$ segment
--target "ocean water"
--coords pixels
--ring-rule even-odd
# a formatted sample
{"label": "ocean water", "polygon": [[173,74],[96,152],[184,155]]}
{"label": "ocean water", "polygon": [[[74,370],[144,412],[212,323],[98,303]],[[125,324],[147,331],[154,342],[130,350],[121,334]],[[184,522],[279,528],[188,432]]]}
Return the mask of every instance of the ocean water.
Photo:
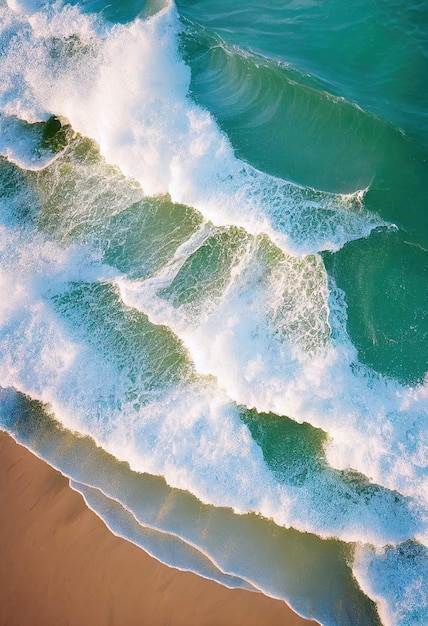
{"label": "ocean water", "polygon": [[428,2],[363,0],[349,4],[332,0],[253,1],[207,0],[84,0],[70,4],[32,0],[0,0],[0,427],[70,478],[70,483],[109,527],[168,565],[287,601],[297,612],[328,626],[428,624],[428,322],[427,318],[428,238]]}

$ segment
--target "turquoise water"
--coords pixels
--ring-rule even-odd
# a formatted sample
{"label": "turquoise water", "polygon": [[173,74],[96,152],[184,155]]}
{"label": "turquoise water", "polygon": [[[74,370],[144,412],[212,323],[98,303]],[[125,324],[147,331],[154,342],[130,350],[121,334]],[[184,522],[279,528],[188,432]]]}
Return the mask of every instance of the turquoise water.
{"label": "turquoise water", "polygon": [[288,602],[296,611],[327,625],[361,624],[410,625],[427,622],[427,449],[427,293],[428,7],[426,2],[358,2],[351,7],[334,1],[254,2],[83,2],[64,5],[28,0],[11,0],[0,5],[0,234],[0,425],[71,479],[71,484],[111,528],[173,567],[189,569],[228,586],[255,589]]}

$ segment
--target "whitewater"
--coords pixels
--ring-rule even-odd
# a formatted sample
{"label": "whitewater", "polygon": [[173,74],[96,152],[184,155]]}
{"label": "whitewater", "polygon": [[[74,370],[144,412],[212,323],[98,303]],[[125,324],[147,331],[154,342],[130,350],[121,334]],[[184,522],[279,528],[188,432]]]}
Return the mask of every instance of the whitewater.
{"label": "whitewater", "polygon": [[[297,612],[326,624],[378,623],[376,611],[384,625],[422,624],[428,617],[428,390],[426,378],[410,385],[378,372],[361,361],[347,330],[347,296],[327,271],[324,256],[375,233],[394,233],[400,227],[365,207],[366,187],[346,194],[319,190],[270,174],[240,158],[213,115],[191,97],[191,67],[184,61],[181,42],[187,27],[174,3],[146,5],[140,15],[125,24],[110,22],[77,6],[11,0],[0,5],[0,179],[0,426],[70,478],[70,483],[110,528],[170,566],[190,570],[228,586],[257,590],[288,602]],[[328,575],[331,585],[320,590],[316,582]],[[349,606],[337,609],[341,596],[349,597]]]}

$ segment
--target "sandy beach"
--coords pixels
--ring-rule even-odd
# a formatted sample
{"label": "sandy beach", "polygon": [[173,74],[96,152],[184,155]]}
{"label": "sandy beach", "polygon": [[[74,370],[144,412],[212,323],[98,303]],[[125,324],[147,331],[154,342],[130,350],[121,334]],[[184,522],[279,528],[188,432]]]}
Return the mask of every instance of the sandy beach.
{"label": "sandy beach", "polygon": [[132,544],[112,534],[95,514],[87,508],[81,496],[70,488],[66,478],[18,444],[7,434],[0,430],[0,626],[131,626],[135,625],[204,626],[293,626],[316,623],[299,618],[285,603],[248,591],[227,589],[214,582],[203,579],[191,573],[178,571],[163,565]]}

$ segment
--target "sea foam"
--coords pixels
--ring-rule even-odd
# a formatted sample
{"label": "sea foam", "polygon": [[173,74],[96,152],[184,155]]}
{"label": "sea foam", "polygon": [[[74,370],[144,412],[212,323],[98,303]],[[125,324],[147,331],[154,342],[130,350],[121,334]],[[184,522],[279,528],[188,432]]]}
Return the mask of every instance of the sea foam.
{"label": "sea foam", "polygon": [[2,106],[7,115],[30,121],[44,120],[52,114],[66,116],[75,130],[97,142],[103,155],[111,163],[119,166],[124,174],[138,181],[147,195],[169,194],[173,201],[196,207],[208,219],[218,225],[238,224],[254,234],[265,232],[282,248],[296,254],[338,249],[351,239],[365,236],[383,221],[363,211],[359,194],[344,196],[317,192],[261,173],[235,157],[229,141],[219,130],[210,114],[191,102],[187,95],[190,81],[190,70],[178,55],[178,38],[181,28],[175,6],[171,3],[147,20],[138,19],[127,25],[108,28],[90,16],[82,16],[77,9],[67,6],[61,10],[47,10],[24,15],[7,16],[2,36],[7,37],[11,29],[17,33],[9,40],[8,53],[1,63],[1,71],[6,78],[1,95]]}
{"label": "sea foam", "polygon": [[[191,491],[204,502],[230,507],[239,512],[255,511],[285,526],[351,541],[371,542],[380,545],[399,542],[424,533],[425,524],[416,505],[375,487],[369,496],[346,483],[339,473],[310,471],[301,485],[289,481],[287,465],[279,480],[269,471],[260,449],[241,420],[240,410],[231,399],[251,407],[255,398],[261,410],[288,409],[280,412],[299,418],[304,408],[308,421],[320,422],[326,406],[336,410],[335,385],[321,387],[316,381],[341,374],[332,368],[338,359],[330,335],[327,280],[319,256],[301,260],[285,259],[282,254],[270,261],[261,243],[244,234],[239,235],[248,255],[238,245],[229,280],[217,306],[207,279],[204,286],[212,307],[183,307],[175,317],[170,304],[151,289],[157,280],[130,281],[102,261],[102,237],[95,249],[86,244],[60,245],[34,231],[2,227],[2,277],[3,299],[8,302],[1,334],[1,382],[49,405],[63,424],[71,430],[92,436],[97,443],[138,471],[161,475],[173,486]],[[202,238],[197,231],[180,248],[180,256],[189,259],[205,242],[210,230]],[[340,427],[324,419],[323,426],[339,436],[347,427],[357,437],[358,428],[353,421]],[[312,342],[301,342],[311,309],[315,309]],[[286,287],[289,291],[286,310],[280,315],[276,308]],[[312,296],[308,301],[292,301],[295,288]],[[380,462],[374,439],[366,462]],[[192,361],[166,325],[187,344]],[[58,160],[51,166],[53,177],[62,187],[67,181],[55,176]],[[89,220],[106,220],[106,215],[90,211]],[[71,217],[82,224],[82,214],[72,212]],[[359,395],[370,393],[360,382]],[[104,198],[102,177],[97,192]],[[319,492],[329,493],[329,498],[319,500]],[[112,204],[111,217],[119,210]],[[302,377],[311,390],[305,392]]]}

